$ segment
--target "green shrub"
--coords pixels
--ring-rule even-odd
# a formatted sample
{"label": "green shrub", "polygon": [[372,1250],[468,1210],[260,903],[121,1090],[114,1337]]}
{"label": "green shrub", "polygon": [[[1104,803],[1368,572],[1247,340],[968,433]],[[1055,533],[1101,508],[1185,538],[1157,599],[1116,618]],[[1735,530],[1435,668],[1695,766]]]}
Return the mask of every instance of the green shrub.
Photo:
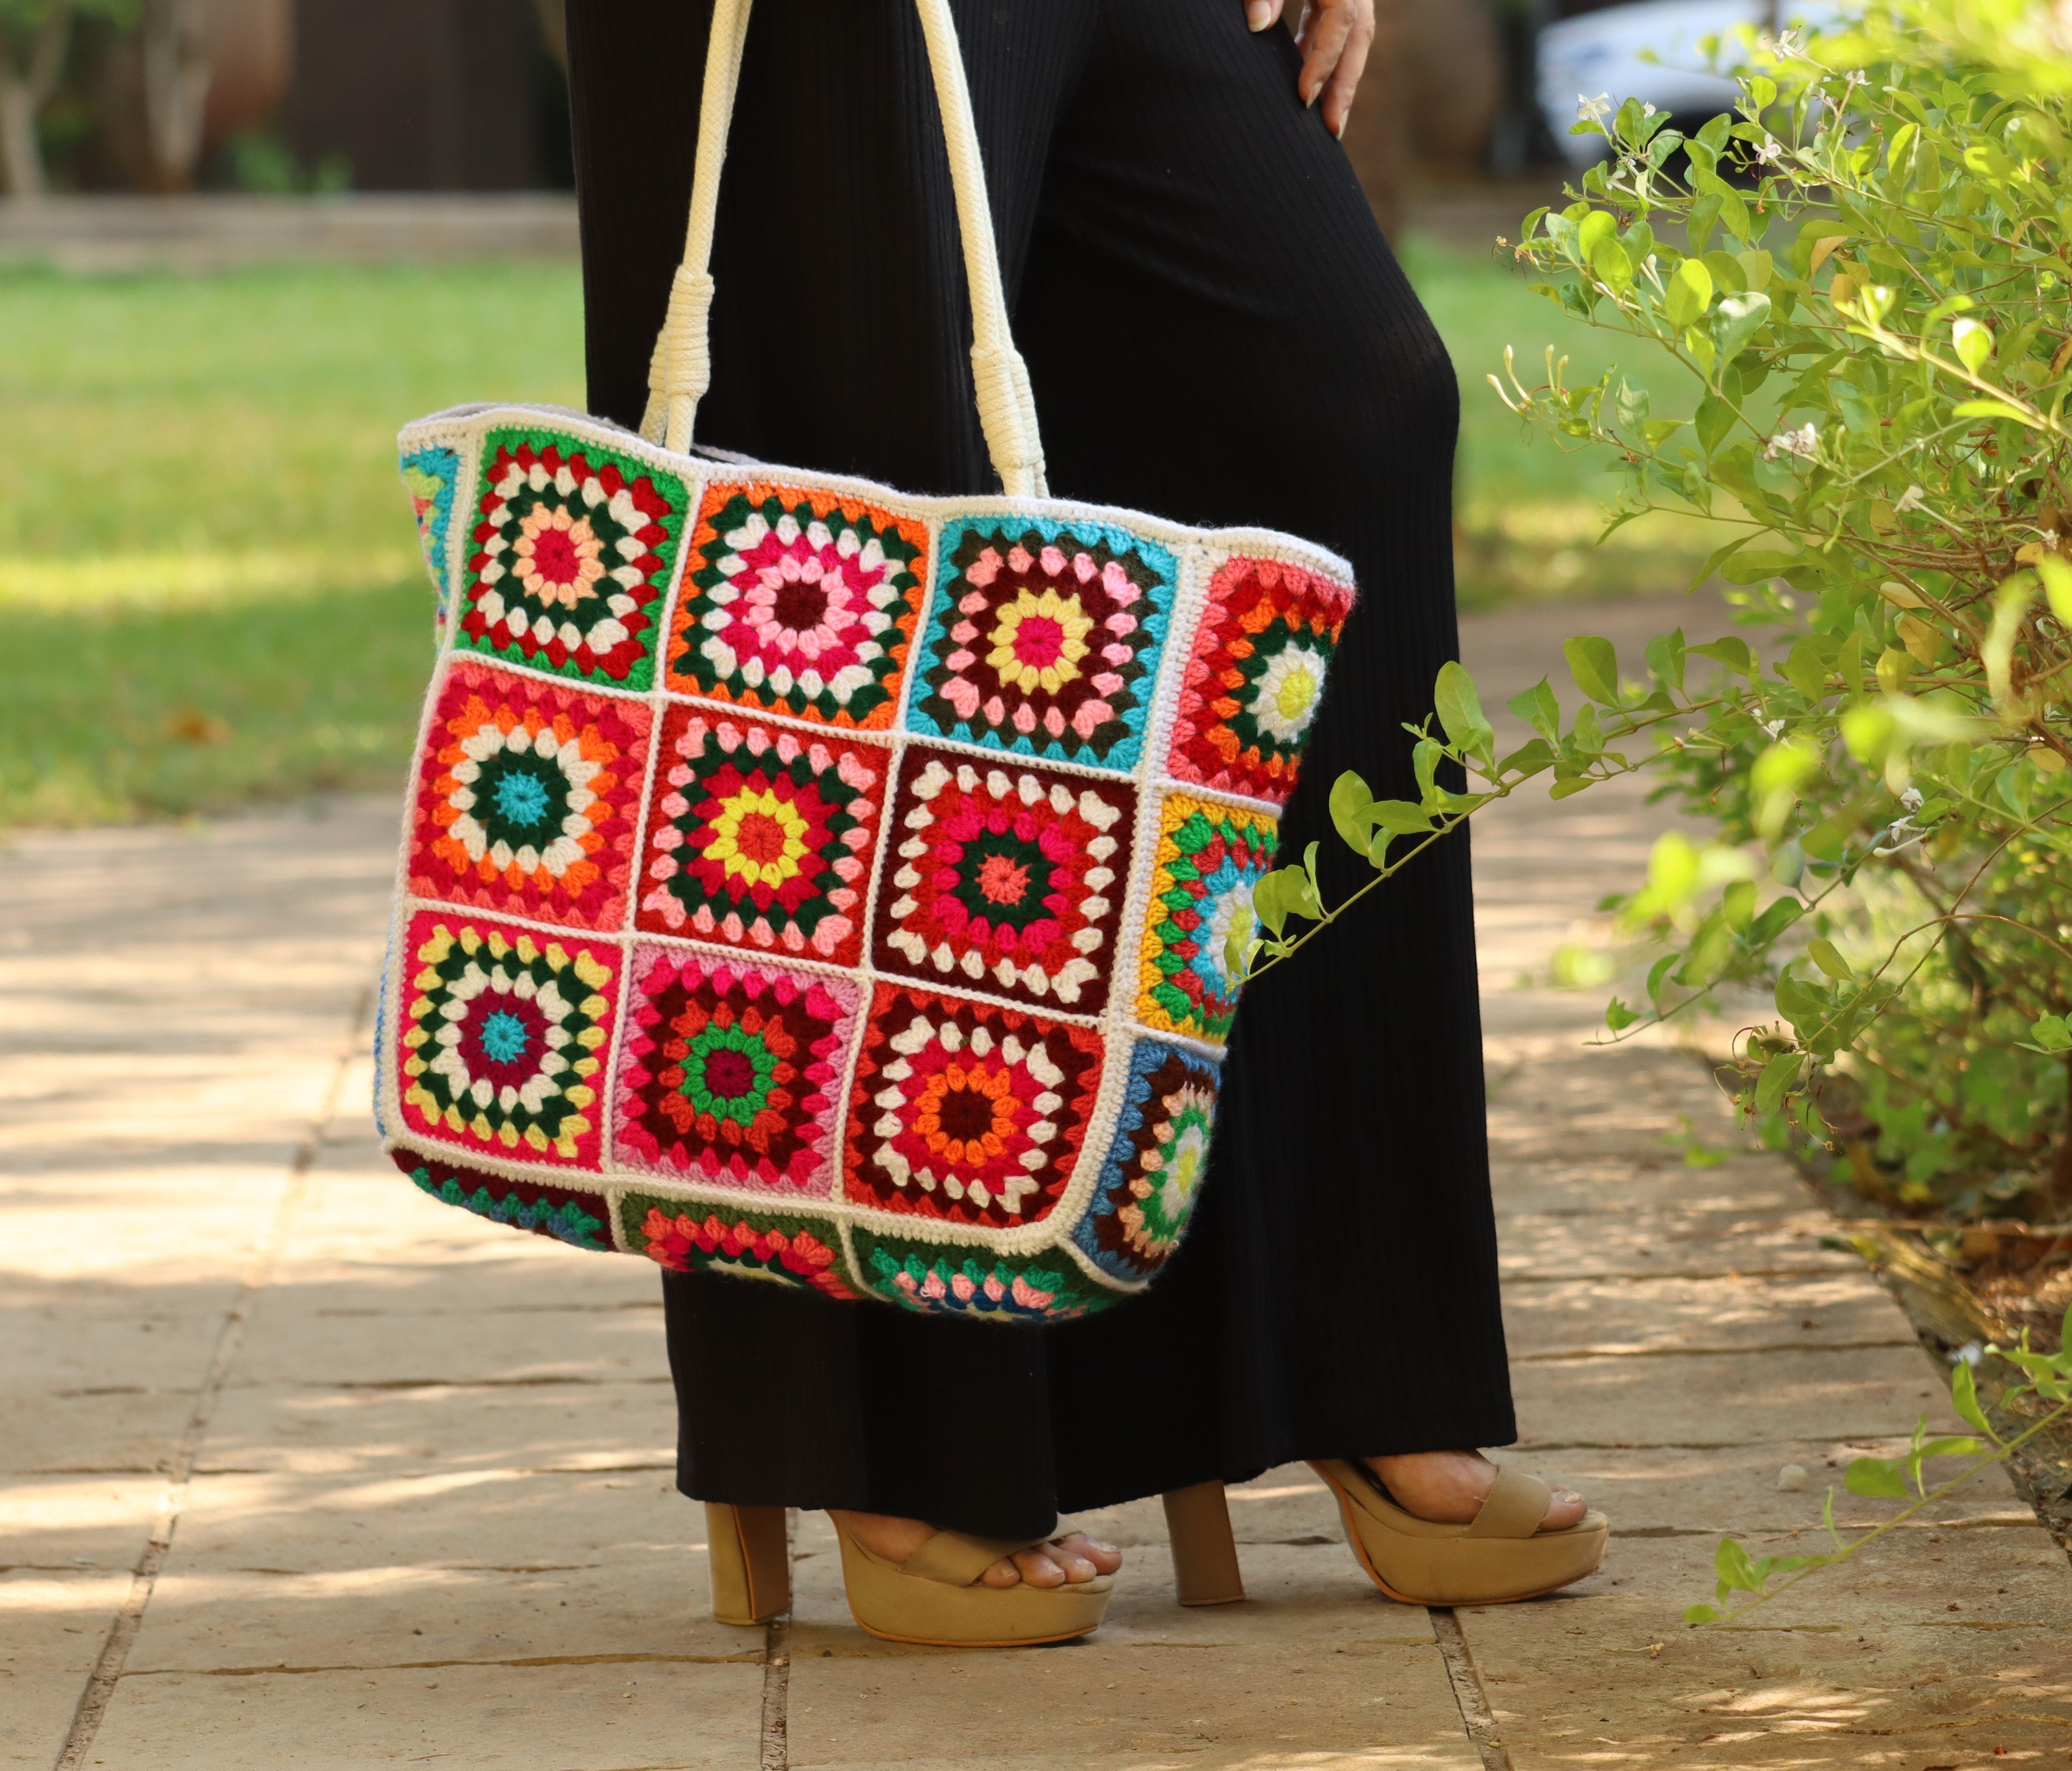
{"label": "green shrub", "polygon": [[[2008,0],[1894,0],[1837,35],[1745,46],[1738,107],[1684,140],[1638,101],[1579,121],[1611,149],[1568,206],[1529,217],[1518,255],[1548,276],[1540,289],[1577,323],[1626,337],[1678,384],[1673,402],[1618,368],[1572,386],[1552,351],[1541,384],[1498,384],[1511,409],[1570,446],[1610,451],[1622,480],[1606,533],[1651,512],[1696,512],[1725,536],[1705,566],[1740,586],[1739,633],[1703,646],[1666,635],[1646,648],[1646,681],[1626,680],[1604,640],[1569,643],[1581,706],[1567,717],[1545,684],[1511,705],[1539,735],[1500,759],[1466,673],[1450,666],[1416,750],[1422,800],[1376,804],[1355,777],[1334,796],[1342,833],[1387,873],[1482,804],[1544,774],[1557,796],[1642,766],[1716,836],[1704,847],[1665,837],[1645,884],[1620,902],[1626,930],[1659,944],[1642,1004],[1608,1009],[1613,1035],[1741,988],[1770,991],[1778,1018],[1741,1036],[1744,1107],[1778,1132],[1790,1121],[1839,1150],[1858,1186],[1911,1208],[2057,1215],[2072,1205],[2066,1097],[2072,996],[2072,475],[2065,409],[2072,356],[2069,62],[2053,14]],[[1324,914],[1309,871],[1293,867],[1266,882],[1256,961],[1293,951],[1289,916]],[[1444,787],[1446,761],[1468,770],[1470,792]]]}

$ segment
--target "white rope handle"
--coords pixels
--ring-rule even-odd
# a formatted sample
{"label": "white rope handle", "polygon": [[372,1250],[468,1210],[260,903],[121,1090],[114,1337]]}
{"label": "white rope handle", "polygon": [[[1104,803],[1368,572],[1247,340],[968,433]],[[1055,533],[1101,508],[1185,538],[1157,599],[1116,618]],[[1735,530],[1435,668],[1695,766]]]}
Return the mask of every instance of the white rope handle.
{"label": "white rope handle", "polygon": [[[1026,366],[1013,343],[968,85],[949,0],[916,0],[944,127],[973,319],[972,366],[976,403],[993,465],[1012,496],[1048,495],[1038,425]],[[665,319],[651,358],[650,395],[641,425],[642,436],[679,453],[690,447],[697,405],[710,385],[709,324],[714,284],[709,270],[721,179],[752,0],[715,0],[701,99],[699,134],[683,259],[675,275]]]}

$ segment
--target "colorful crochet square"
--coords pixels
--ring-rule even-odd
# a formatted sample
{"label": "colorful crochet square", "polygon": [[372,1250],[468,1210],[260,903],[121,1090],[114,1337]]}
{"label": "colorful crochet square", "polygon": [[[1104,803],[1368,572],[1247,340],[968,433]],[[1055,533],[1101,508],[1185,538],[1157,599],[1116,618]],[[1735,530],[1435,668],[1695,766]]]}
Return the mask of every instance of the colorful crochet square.
{"label": "colorful crochet square", "polygon": [[1060,1249],[1048,1249],[1031,1258],[1005,1257],[882,1236],[858,1226],[851,1231],[861,1280],[881,1296],[915,1312],[1001,1321],[1059,1321],[1092,1313],[1120,1296],[1092,1282]]}
{"label": "colorful crochet square", "polygon": [[1219,1095],[1219,1067],[1215,1062],[1177,1046],[1143,1040],[1133,1050],[1116,1130],[1104,1159],[1088,1211],[1074,1234],[1077,1245],[1104,1271],[1131,1284],[1145,1282],[1161,1267],[1185,1232],[1206,1167]]}
{"label": "colorful crochet square", "polygon": [[850,1105],[845,1161],[846,1197],[853,1203],[914,1216],[1001,1228],[1046,1218],[1070,1181],[1098,1090],[1104,1043],[1096,1030],[899,984],[880,983],[874,998]]}
{"label": "colorful crochet square", "polygon": [[1212,575],[1206,607],[1182,675],[1169,767],[1174,778],[1284,805],[1294,788],[1303,747],[1321,704],[1328,667],[1355,595],[1350,588],[1295,566],[1265,560],[1233,558]]}
{"label": "colorful crochet square", "polygon": [[618,985],[616,949],[580,940],[561,941],[451,910],[427,910],[413,917],[405,937],[397,1054],[402,1111],[400,1131],[524,1161],[598,1169],[601,1153],[597,1105]]}
{"label": "colorful crochet square", "polygon": [[392,1151],[392,1160],[424,1192],[444,1203],[456,1206],[498,1223],[516,1227],[595,1251],[611,1251],[609,1205],[601,1195],[529,1181],[515,1181],[451,1164],[410,1150]]}
{"label": "colorful crochet square", "polygon": [[872,960],[879,971],[980,988],[1092,1015],[1103,1008],[1128,875],[1137,791],[1132,784],[992,762],[914,746],[905,753],[892,827],[894,849],[876,913]]}
{"label": "colorful crochet square", "polygon": [[413,505],[423,557],[436,590],[437,623],[443,629],[450,594],[448,544],[461,459],[454,448],[430,445],[403,454],[400,470]]}
{"label": "colorful crochet square", "polygon": [[941,589],[922,649],[922,676],[909,723],[915,731],[1044,758],[1077,760],[1128,770],[1138,759],[1174,594],[1177,565],[1167,550],[1120,529],[987,518],[947,524],[942,534]]}
{"label": "colorful crochet square", "polygon": [[456,644],[560,674],[643,690],[652,685],[656,638],[688,496],[679,480],[633,458],[544,431],[498,429],[485,438],[483,483]]}
{"label": "colorful crochet square", "polygon": [[858,1295],[847,1281],[840,1251],[826,1239],[832,1233],[827,1224],[809,1218],[705,1206],[630,1193],[620,1200],[620,1227],[627,1247],[676,1272],[723,1272],[816,1290],[832,1298],[849,1300]]}
{"label": "colorful crochet square", "polygon": [[892,760],[889,749],[833,734],[799,733],[702,709],[672,705],[666,714],[643,865],[644,890],[636,916],[639,927],[739,947],[790,952],[847,966],[857,964],[862,951],[862,918]]}
{"label": "colorful crochet square", "polygon": [[623,924],[633,879],[635,830],[652,714],[640,703],[596,696],[546,679],[504,672],[455,655],[441,691],[421,760],[409,866],[409,889],[416,894],[539,920],[590,928],[615,929]]}
{"label": "colorful crochet square", "polygon": [[858,985],[765,962],[721,962],[680,950],[642,947],[635,954],[619,1077],[615,1153],[622,1161],[689,1181],[824,1197],[832,1193],[841,1080],[861,994]]}
{"label": "colorful crochet square", "polygon": [[1236,810],[1174,792],[1162,806],[1140,959],[1137,1014],[1147,1027],[1219,1044],[1228,1037],[1240,988],[1224,970],[1225,943],[1233,927],[1249,934],[1256,927],[1252,898],[1257,881],[1270,870],[1277,836],[1277,820],[1270,815]]}
{"label": "colorful crochet square", "polygon": [[673,623],[666,680],[668,688],[846,728],[880,729],[891,725],[923,591],[915,564],[926,554],[926,526],[868,503],[762,483],[714,485],[705,495]]}

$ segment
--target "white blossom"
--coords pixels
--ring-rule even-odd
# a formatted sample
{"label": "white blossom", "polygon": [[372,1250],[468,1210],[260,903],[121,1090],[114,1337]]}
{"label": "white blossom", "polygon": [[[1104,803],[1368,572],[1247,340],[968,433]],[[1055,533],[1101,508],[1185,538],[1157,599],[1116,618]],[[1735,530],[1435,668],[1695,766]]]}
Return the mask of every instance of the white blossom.
{"label": "white blossom", "polygon": [[1810,459],[1818,458],[1819,438],[1815,425],[1810,421],[1799,429],[1780,434],[1770,438],[1765,450],[1766,459],[1774,460],[1780,453]]}
{"label": "white blossom", "polygon": [[1578,120],[1600,121],[1609,113],[1610,108],[1608,92],[1601,92],[1594,100],[1582,94],[1578,94]]}
{"label": "white blossom", "polygon": [[1924,489],[1917,483],[1909,486],[1894,506],[1895,513],[1903,515],[1922,507],[1925,502]]}

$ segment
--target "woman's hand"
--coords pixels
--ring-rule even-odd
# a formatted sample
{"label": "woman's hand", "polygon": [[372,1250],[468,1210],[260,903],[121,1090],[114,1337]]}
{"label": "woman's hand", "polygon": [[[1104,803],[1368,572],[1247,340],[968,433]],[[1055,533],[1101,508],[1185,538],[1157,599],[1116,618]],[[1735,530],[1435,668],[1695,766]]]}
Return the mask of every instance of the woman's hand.
{"label": "woman's hand", "polygon": [[[1301,16],[1297,39],[1304,57],[1297,88],[1305,104],[1314,105],[1322,95],[1323,118],[1335,136],[1342,137],[1353,101],[1376,30],[1375,0],[1310,0]],[[1248,21],[1254,32],[1267,29],[1282,17],[1285,0],[1247,0]]]}

